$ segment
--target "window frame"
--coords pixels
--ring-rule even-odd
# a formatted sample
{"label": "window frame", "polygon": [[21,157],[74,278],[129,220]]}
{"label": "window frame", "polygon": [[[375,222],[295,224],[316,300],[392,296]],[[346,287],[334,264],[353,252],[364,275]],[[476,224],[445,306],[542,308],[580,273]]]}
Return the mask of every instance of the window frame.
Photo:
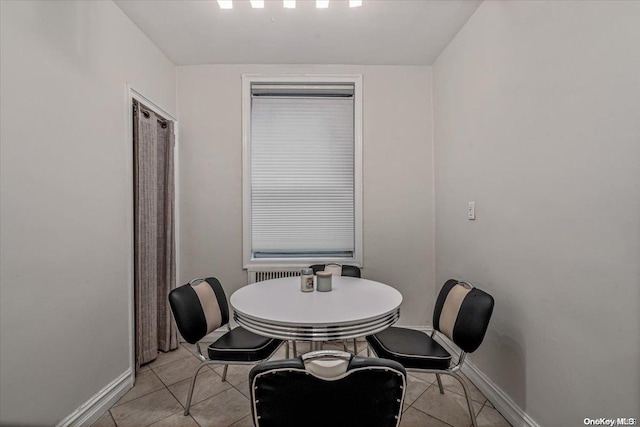
{"label": "window frame", "polygon": [[[243,195],[243,268],[250,270],[262,267],[277,268],[281,267],[286,268],[307,266],[311,264],[335,262],[353,265],[362,267],[363,262],[362,166],[362,75],[328,75],[286,74],[271,75],[255,74],[242,74],[242,187]],[[339,83],[350,83],[354,85],[354,233],[355,244],[353,257],[325,257],[275,258],[253,258],[252,249],[251,218],[251,118],[251,83],[294,84],[307,84],[320,83],[324,84]]]}

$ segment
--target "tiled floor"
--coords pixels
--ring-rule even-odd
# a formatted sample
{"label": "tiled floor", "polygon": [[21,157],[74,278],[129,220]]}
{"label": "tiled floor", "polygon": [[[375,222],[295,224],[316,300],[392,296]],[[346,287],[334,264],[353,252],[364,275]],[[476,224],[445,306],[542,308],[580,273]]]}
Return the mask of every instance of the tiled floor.
{"label": "tiled floor", "polygon": [[[251,366],[230,365],[226,382],[221,382],[222,366],[212,365],[200,371],[195,389],[189,416],[183,416],[190,377],[199,361],[194,354],[194,347],[184,343],[176,350],[159,356],[156,360],[143,367],[136,380],[135,386],[92,426],[97,427],[131,426],[140,427],[150,426],[211,427],[253,427],[249,402],[248,375]],[[400,427],[469,427],[471,423],[461,386],[452,377],[442,376],[445,394],[441,395],[434,375],[410,372],[408,376],[408,387]],[[479,426],[492,426],[501,427],[510,425],[483,395],[468,380]],[[282,346],[273,358],[279,359],[284,358],[285,350]],[[366,355],[365,343],[359,343],[360,355]],[[298,343],[299,351],[305,351],[304,344]],[[328,350],[332,345],[325,345]]]}

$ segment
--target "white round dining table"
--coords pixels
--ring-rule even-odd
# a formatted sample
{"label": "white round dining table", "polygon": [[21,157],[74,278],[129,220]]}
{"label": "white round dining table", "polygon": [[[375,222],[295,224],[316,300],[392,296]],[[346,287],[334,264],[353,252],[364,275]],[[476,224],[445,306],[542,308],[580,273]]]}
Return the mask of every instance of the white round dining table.
{"label": "white round dining table", "polygon": [[248,285],[233,293],[230,300],[236,322],[250,331],[264,336],[286,340],[321,341],[356,338],[380,332],[396,322],[399,318],[402,296],[400,292],[388,285],[367,279],[339,276],[334,276],[332,280],[332,290],[328,292],[301,292],[300,277],[290,277],[267,280]]}

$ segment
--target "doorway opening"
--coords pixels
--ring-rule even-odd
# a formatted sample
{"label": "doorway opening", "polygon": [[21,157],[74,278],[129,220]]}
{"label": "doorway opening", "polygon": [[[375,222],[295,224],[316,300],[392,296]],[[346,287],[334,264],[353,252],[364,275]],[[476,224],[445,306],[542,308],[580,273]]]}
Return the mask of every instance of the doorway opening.
{"label": "doorway opening", "polygon": [[131,113],[132,205],[132,267],[131,314],[131,357],[133,375],[143,365],[154,360],[160,351],[167,352],[178,347],[178,336],[168,304],[168,294],[176,285],[176,187],[176,120],[147,99],[131,90],[130,109]]}

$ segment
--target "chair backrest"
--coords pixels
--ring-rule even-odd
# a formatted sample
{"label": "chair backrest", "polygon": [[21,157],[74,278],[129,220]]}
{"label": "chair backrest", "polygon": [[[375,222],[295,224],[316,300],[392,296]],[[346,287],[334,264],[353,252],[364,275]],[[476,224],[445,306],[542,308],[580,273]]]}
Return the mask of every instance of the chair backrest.
{"label": "chair backrest", "polygon": [[311,426],[335,426],[358,425],[370,427],[390,427],[399,425],[406,387],[406,371],[399,363],[389,360],[356,356],[336,351],[316,351],[294,359],[265,362],[254,367],[249,375],[253,419],[256,427]]}
{"label": "chair backrest", "polygon": [[447,281],[443,286],[436,301],[433,318],[433,325],[435,329],[442,333],[455,343],[459,348],[468,353],[475,351],[483,341],[492,313],[494,305],[494,300],[492,296],[466,282],[461,282],[452,279]]}
{"label": "chair backrest", "polygon": [[206,335],[229,322],[229,312],[228,305],[224,291],[220,283],[216,278],[211,277],[206,279],[194,279],[187,284],[173,289],[169,294],[169,303],[180,334],[188,342],[193,344],[199,341]]}
{"label": "chair backrest", "polygon": [[310,267],[315,275],[319,271],[332,271],[332,272],[340,270],[340,274],[338,275],[360,278],[361,276],[361,271],[359,267],[350,265],[330,264],[315,264]]}

